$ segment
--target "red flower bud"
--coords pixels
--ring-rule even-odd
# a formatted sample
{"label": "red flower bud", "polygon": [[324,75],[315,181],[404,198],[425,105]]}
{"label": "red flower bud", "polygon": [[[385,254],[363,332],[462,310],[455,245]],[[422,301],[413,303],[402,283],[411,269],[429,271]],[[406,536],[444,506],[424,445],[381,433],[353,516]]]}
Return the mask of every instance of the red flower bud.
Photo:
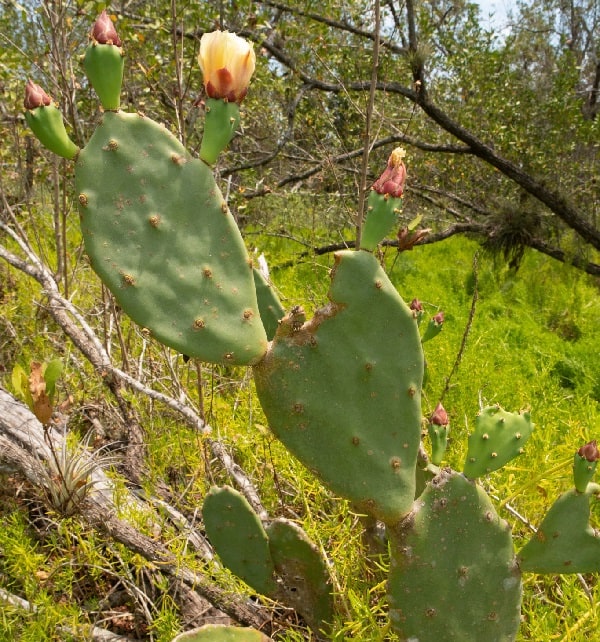
{"label": "red flower bud", "polygon": [[437,325],[442,325],[444,321],[444,312],[440,311],[432,318],[433,322]]}
{"label": "red flower bud", "polygon": [[106,10],[103,10],[92,27],[91,38],[99,44],[111,44],[120,47],[122,42],[118,35],[111,19]]}
{"label": "red flower bud", "polygon": [[409,306],[410,309],[416,312],[421,312],[424,310],[423,305],[418,298],[414,298],[411,302]]}
{"label": "red flower bud", "polygon": [[26,110],[32,110],[38,107],[44,106],[48,106],[52,103],[52,99],[50,97],[40,86],[36,84],[30,79],[29,79],[26,85],[25,90],[24,106]]}
{"label": "red flower bud", "polygon": [[589,462],[595,462],[600,460],[600,452],[597,446],[596,440],[593,440],[583,446],[578,450],[578,454],[580,457],[585,459]]}
{"label": "red flower bud", "polygon": [[381,195],[388,195],[397,198],[401,197],[403,193],[406,177],[406,168],[403,162],[405,151],[403,148],[395,148],[389,158],[388,163],[386,168],[379,178],[375,182],[371,188]]}
{"label": "red flower bud", "polygon": [[434,425],[443,426],[448,426],[449,422],[449,418],[447,413],[441,403],[439,402],[430,418],[430,423]]}

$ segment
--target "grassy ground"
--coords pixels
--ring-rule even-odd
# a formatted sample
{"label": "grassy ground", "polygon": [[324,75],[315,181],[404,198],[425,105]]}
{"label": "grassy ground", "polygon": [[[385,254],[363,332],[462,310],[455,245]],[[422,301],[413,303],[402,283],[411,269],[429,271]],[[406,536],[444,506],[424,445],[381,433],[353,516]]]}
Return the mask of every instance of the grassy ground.
{"label": "grassy ground", "polygon": [[[571,269],[531,252],[517,274],[495,264],[489,256],[478,255],[477,279],[472,268],[477,245],[461,238],[398,255],[390,250],[384,261],[404,299],[421,298],[430,316],[443,309],[446,319],[441,335],[425,345],[428,367],[424,414],[431,412],[445,388],[460,348],[477,282],[478,299],[464,354],[443,401],[451,417],[452,439],[446,462],[460,470],[466,447],[466,436],[480,404],[499,403],[508,410],[530,409],[536,428],[525,455],[483,481],[490,493],[498,497],[501,514],[513,524],[517,548],[525,541],[559,492],[571,486],[570,466],[574,450],[596,436],[600,415],[600,365],[598,361],[600,284]],[[166,642],[178,631],[179,619],[165,591],[151,603],[144,603],[133,588],[145,572],[145,564],[136,555],[86,529],[74,518],[64,521],[33,502],[34,490],[10,475],[3,475],[0,504],[3,526],[0,530],[0,586],[30,601],[38,609],[28,614],[18,607],[0,607],[0,640],[82,640],[81,626],[98,618],[104,595],[118,593],[107,626]],[[306,531],[331,556],[343,606],[334,639],[391,640],[385,625],[385,568],[367,567],[360,544],[358,518],[349,511],[346,503],[330,496],[269,434],[248,373],[245,369],[204,368],[200,382],[195,365],[171,358],[158,347],[148,347],[143,366],[150,381],[172,392],[182,386],[199,408],[198,387],[203,389],[203,407],[216,435],[224,440],[256,483],[271,514],[300,519]],[[7,271],[2,306],[4,322],[2,384],[10,389],[10,372],[15,362],[62,357],[66,364],[60,392],[75,396],[74,428],[84,431],[83,407],[99,408],[103,419],[111,417],[101,390],[85,366],[79,367],[41,311],[32,304],[30,284],[14,271]],[[136,400],[146,429],[148,452],[147,492],[153,493],[157,481],[167,481],[178,500],[178,508],[191,514],[199,506],[210,483],[227,481],[208,466],[202,439],[165,410]],[[588,641],[598,627],[598,577],[526,576],[521,640]],[[252,243],[267,253],[274,280],[287,307],[300,302],[310,311],[325,301],[330,255],[277,270],[277,265],[293,257],[299,246],[280,237],[252,236]],[[75,301],[88,310],[100,296],[97,288],[88,286],[89,270],[77,264]],[[139,352],[139,334],[123,322],[125,353],[134,364]],[[187,564],[195,563],[174,534],[173,544]],[[7,321],[16,335],[8,342]],[[523,516],[525,524],[509,508]],[[291,633],[288,640],[302,639]]]}

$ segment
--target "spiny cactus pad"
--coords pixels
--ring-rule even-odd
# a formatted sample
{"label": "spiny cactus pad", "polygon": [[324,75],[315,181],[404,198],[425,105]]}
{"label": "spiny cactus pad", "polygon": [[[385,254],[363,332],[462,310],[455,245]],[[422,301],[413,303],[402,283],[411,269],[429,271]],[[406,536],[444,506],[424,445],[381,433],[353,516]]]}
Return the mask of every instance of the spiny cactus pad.
{"label": "spiny cactus pad", "polygon": [[278,327],[279,322],[286,313],[272,286],[258,269],[254,267],[254,281],[260,314],[262,321],[268,340],[272,340]]}
{"label": "spiny cactus pad", "polygon": [[328,305],[317,311],[312,319],[304,324],[303,312],[297,308],[283,319],[266,356],[254,369],[258,395],[272,430],[288,449],[335,492],[349,499],[358,510],[392,524],[409,511],[414,498],[416,461],[421,429],[420,395],[423,372],[423,356],[416,323],[411,311],[401,298],[373,255],[367,251],[349,251],[336,252]]}
{"label": "spiny cactus pad", "polygon": [[270,596],[277,592],[277,584],[274,577],[275,569],[270,553],[267,535],[259,518],[247,501],[239,492],[227,486],[222,488],[212,487],[205,499],[202,511],[205,528],[208,537],[224,565],[236,575],[259,593]]}
{"label": "spiny cactus pad", "polygon": [[171,642],[270,642],[271,639],[254,629],[213,624],[207,624],[197,629],[183,633],[174,638]]}
{"label": "spiny cactus pad", "polygon": [[590,524],[590,501],[600,493],[600,486],[596,484],[589,484],[585,493],[581,493],[574,489],[566,492],[558,498],[546,515],[536,533],[519,553],[521,570],[539,573],[585,573],[600,572],[600,537]]}
{"label": "spiny cactus pad", "polygon": [[272,521],[266,528],[271,553],[278,576],[283,580],[280,589],[281,601],[298,611],[314,631],[326,631],[333,620],[333,601],[332,588],[326,562],[315,545],[298,525],[281,517]]}
{"label": "spiny cactus pad", "polygon": [[463,473],[469,478],[473,479],[499,469],[518,455],[523,453],[524,445],[531,435],[534,425],[531,421],[529,412],[517,413],[507,412],[497,405],[484,408],[476,418],[474,432],[468,437],[468,451]]}
{"label": "spiny cactus pad", "polygon": [[505,642],[514,640],[520,624],[521,578],[514,554],[509,524],[500,519],[486,494],[477,486],[458,473],[443,470],[427,487],[415,504],[412,513],[395,528],[388,529],[391,546],[392,560],[389,582],[390,616],[392,624],[401,639],[423,642]]}
{"label": "spiny cactus pad", "polygon": [[176,138],[163,127],[143,115],[108,111],[87,145],[80,153],[76,165],[76,185],[79,196],[82,234],[92,266],[126,313],[161,342],[189,356],[216,363],[249,364],[259,360],[265,351],[267,342],[257,305],[252,266],[240,234],[209,169],[202,161],[192,158]]}

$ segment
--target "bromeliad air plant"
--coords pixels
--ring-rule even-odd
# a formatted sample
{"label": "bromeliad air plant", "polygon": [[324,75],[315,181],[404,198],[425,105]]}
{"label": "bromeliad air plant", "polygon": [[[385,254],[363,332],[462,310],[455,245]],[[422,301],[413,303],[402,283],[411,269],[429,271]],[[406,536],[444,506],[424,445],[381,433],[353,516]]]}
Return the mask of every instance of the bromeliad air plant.
{"label": "bromeliad air plant", "polygon": [[[194,158],[167,129],[142,115],[119,110],[122,51],[114,28],[104,15],[86,54],[86,71],[105,108],[103,119],[83,150],[57,144],[44,128],[46,117],[58,113],[41,90],[28,84],[26,106],[31,127],[45,145],[75,161],[75,177],[84,242],[92,266],[126,313],[160,343],[198,359],[216,364],[253,366],[257,394],[273,433],[322,482],[372,522],[384,523],[390,551],[389,601],[391,625],[401,640],[436,642],[508,642],[515,639],[519,626],[523,571],[556,573],[600,572],[600,539],[589,526],[590,503],[600,491],[591,479],[600,454],[594,442],[581,449],[575,459],[576,487],[556,502],[535,536],[516,554],[508,523],[501,519],[477,479],[522,454],[533,427],[528,413],[509,413],[496,406],[482,409],[474,424],[462,473],[440,467],[448,440],[448,414],[439,405],[429,421],[433,455],[429,462],[422,441],[423,343],[440,332],[444,315],[438,312],[421,337],[419,324],[424,308],[416,298],[409,307],[392,284],[375,254],[380,242],[397,227],[406,177],[403,150],[394,150],[383,174],[371,190],[360,250],[336,251],[327,303],[308,320],[299,304],[286,314],[270,287],[253,266],[238,228],[209,167],[233,137],[239,122],[239,108],[255,66],[253,46],[232,33],[218,32],[203,35],[199,58],[208,99],[200,159]],[[204,526],[224,564],[256,590],[295,609],[321,640],[332,633],[336,617],[329,563],[296,522],[256,515],[242,494],[227,487],[209,491],[203,508]],[[260,634],[234,628],[226,639],[253,640]],[[191,639],[224,640],[225,631],[204,631]]]}
{"label": "bromeliad air plant", "polygon": [[204,76],[204,85],[207,96],[205,128],[199,156],[210,165],[215,163],[219,155],[231,141],[239,125],[240,119],[239,106],[246,95],[251,77],[254,72],[256,60],[253,47],[249,42],[235,34],[225,31],[216,31],[202,35],[198,60]]}

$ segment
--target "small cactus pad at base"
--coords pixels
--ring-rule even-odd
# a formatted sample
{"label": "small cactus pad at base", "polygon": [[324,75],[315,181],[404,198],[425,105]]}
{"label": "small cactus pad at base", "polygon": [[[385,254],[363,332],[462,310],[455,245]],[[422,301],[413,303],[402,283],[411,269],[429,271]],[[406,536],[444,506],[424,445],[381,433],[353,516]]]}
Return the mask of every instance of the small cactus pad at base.
{"label": "small cactus pad at base", "polygon": [[264,595],[271,596],[276,593],[275,568],[270,553],[267,535],[259,518],[247,501],[239,492],[229,487],[218,488],[213,487],[206,496],[202,511],[207,536],[225,566],[256,591]]}
{"label": "small cactus pad at base", "polygon": [[326,562],[315,545],[298,525],[283,518],[277,518],[266,527],[271,553],[277,573],[282,581],[279,591],[283,603],[292,607],[301,614],[310,628],[317,632],[327,630],[333,619],[333,597],[329,574]]}
{"label": "small cactus pad at base", "polygon": [[214,363],[250,364],[259,360],[266,350],[267,341],[257,305],[252,265],[237,227],[208,167],[200,160],[192,159],[175,137],[155,122],[138,114],[107,112],[88,144],[81,152],[76,163],[76,185],[79,196],[82,234],[92,266],[126,313],[160,342],[191,357]]}
{"label": "small cactus pad at base", "polygon": [[524,571],[542,573],[591,573],[600,572],[600,537],[590,525],[590,501],[600,493],[600,486],[596,484],[589,484],[585,493],[581,493],[574,489],[567,492],[560,496],[549,510],[535,534],[519,553],[520,568]]}
{"label": "small cactus pad at base", "polygon": [[423,372],[423,357],[417,326],[412,312],[401,298],[373,255],[369,252],[348,250],[336,253],[328,305],[317,311],[312,319],[305,323],[302,311],[296,308],[283,319],[266,356],[254,369],[257,392],[271,429],[290,451],[335,492],[350,500],[358,510],[390,523],[397,521],[411,509],[415,488],[415,467],[421,432],[421,410],[420,397]]}
{"label": "small cactus pad at base", "polygon": [[183,633],[174,638],[171,642],[269,642],[272,640],[258,631],[250,628],[245,628],[213,624],[207,624],[197,629]]}
{"label": "small cactus pad at base", "polygon": [[500,519],[486,494],[477,486],[458,473],[443,470],[427,487],[415,504],[412,513],[396,527],[388,529],[392,558],[389,582],[390,616],[393,627],[402,641],[437,642],[507,642],[515,640],[520,621],[521,578],[514,554],[510,530],[507,523]]}
{"label": "small cactus pad at base", "polygon": [[531,421],[529,412],[519,413],[508,412],[497,406],[491,406],[483,409],[476,418],[474,431],[468,438],[468,450],[463,472],[468,478],[473,479],[497,470],[517,456],[523,453],[524,445],[531,435],[534,425]]}

